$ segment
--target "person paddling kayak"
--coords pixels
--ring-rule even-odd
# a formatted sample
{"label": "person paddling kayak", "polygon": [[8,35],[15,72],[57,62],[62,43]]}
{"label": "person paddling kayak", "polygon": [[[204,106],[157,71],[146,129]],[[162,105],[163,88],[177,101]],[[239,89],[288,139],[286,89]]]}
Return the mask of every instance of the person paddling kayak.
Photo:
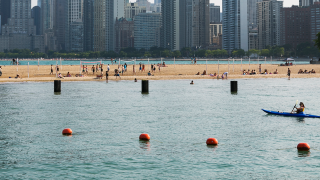
{"label": "person paddling kayak", "polygon": [[298,109],[296,106],[296,111],[294,112],[299,113],[304,113],[305,107],[303,102],[300,102],[299,106],[300,104],[300,106]]}

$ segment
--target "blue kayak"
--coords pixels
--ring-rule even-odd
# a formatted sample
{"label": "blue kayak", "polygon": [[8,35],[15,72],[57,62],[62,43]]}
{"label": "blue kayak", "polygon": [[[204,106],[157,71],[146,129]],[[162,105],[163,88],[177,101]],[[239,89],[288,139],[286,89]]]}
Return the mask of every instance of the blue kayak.
{"label": "blue kayak", "polygon": [[313,115],[302,113],[292,113],[286,112],[272,111],[263,109],[261,109],[265,112],[269,114],[278,115],[284,116],[299,117],[314,118],[320,118],[320,116]]}

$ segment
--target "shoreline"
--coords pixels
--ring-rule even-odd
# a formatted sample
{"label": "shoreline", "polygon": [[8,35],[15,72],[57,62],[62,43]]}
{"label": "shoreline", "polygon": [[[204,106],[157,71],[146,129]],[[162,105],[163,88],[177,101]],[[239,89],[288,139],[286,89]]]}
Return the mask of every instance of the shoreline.
{"label": "shoreline", "polygon": [[[320,78],[320,65],[304,65],[282,66],[267,64],[262,64],[261,67],[262,72],[266,69],[270,72],[278,71],[278,74],[271,74],[241,75],[243,69],[255,70],[259,72],[257,65],[249,65],[245,64],[241,65],[237,64],[233,65],[222,64],[218,66],[212,64],[208,65],[202,64],[197,65],[169,65],[166,67],[161,67],[160,73],[157,66],[156,72],[151,72],[154,76],[146,76],[151,66],[146,66],[144,72],[139,72],[133,73],[133,66],[129,64],[127,71],[123,75],[120,73],[121,79],[114,76],[114,69],[119,67],[116,65],[110,65],[109,77],[109,81],[132,80],[132,81],[136,78],[138,80],[173,80],[186,79],[190,80],[201,79],[210,79],[217,80],[217,77],[213,77],[208,75],[194,75],[199,72],[201,74],[207,69],[207,74],[220,73],[220,77],[223,72],[228,72],[228,79],[253,79],[260,78],[258,79],[273,78],[288,78],[286,69],[291,68],[291,78]],[[89,65],[88,69],[89,73],[86,77],[75,77],[75,75],[80,73],[80,66],[68,65],[64,65],[63,68],[59,72],[65,76],[69,71],[72,77],[56,78],[56,73],[49,75],[51,66],[47,65],[40,65],[39,70],[37,65],[30,65],[28,70],[28,66],[6,66],[2,66],[2,76],[0,76],[0,83],[9,82],[48,82],[56,80],[69,81],[106,81],[105,72],[107,68],[105,64],[103,67],[104,69],[104,75],[102,79],[97,79],[96,74],[94,76]],[[299,69],[311,71],[309,70],[313,69],[317,72],[314,74],[298,74]],[[23,78],[19,79],[14,78],[18,74]],[[138,64],[135,69],[139,69]]]}

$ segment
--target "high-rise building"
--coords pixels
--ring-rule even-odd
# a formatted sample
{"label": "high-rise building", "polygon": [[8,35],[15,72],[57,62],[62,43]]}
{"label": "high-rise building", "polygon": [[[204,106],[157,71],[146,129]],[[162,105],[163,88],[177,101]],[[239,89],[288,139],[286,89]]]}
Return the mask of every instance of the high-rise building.
{"label": "high-rise building", "polygon": [[247,8],[248,12],[248,20],[249,32],[252,29],[256,29],[257,27],[257,2],[262,2],[262,0],[248,0],[248,10]]}
{"label": "high-rise building", "polygon": [[31,0],[17,0],[13,1],[10,1],[10,17],[7,22],[2,28],[0,39],[0,51],[3,51],[5,49],[9,50],[14,49],[26,49],[35,50],[40,52],[44,52],[43,36],[36,35],[36,27],[34,24],[34,19],[31,18]]}
{"label": "high-rise building", "polygon": [[293,6],[290,8],[282,8],[281,11],[281,45],[288,44],[292,45],[293,49],[294,47],[295,49],[298,44],[307,42],[311,42],[311,26],[310,22],[311,18],[311,11],[310,7],[303,7]]}
{"label": "high-rise building", "polygon": [[161,16],[162,14],[161,39],[160,46],[167,49],[172,50],[180,50],[180,38],[179,34],[180,30],[179,7],[179,4],[180,0],[162,0],[161,2],[162,12]]}
{"label": "high-rise building", "polygon": [[9,17],[10,19],[10,14],[11,6],[10,8],[11,4],[11,0],[0,0],[0,9],[1,21],[1,25],[3,25],[7,24],[8,20]]}
{"label": "high-rise building", "polygon": [[248,51],[248,23],[247,4],[247,0],[224,0],[222,5],[223,9],[223,18],[222,22],[223,26],[223,49],[228,50],[229,54],[235,49],[242,49],[246,51]]}
{"label": "high-rise building", "polygon": [[310,6],[310,14],[311,12],[310,18],[311,34],[311,39],[310,37],[311,42],[315,43],[312,41],[316,39],[317,39],[317,38],[316,34],[320,32],[320,2],[315,2],[314,5]]}
{"label": "high-rise building", "polygon": [[137,15],[136,14],[134,21],[134,47],[137,49],[145,49],[147,50],[154,46],[160,47],[160,33],[161,21],[161,17],[160,13],[141,13]]}
{"label": "high-rise building", "polygon": [[210,3],[210,22],[215,23],[220,23],[220,6],[215,6],[215,5],[214,3]]}
{"label": "high-rise building", "polygon": [[259,45],[259,49],[263,49],[267,46],[273,46],[275,45],[280,46],[281,42],[281,26],[280,19],[281,21],[280,11],[283,6],[283,1],[271,0],[264,0],[266,1],[258,2],[257,5],[257,11],[258,17],[257,21],[258,27]]}
{"label": "high-rise building", "polygon": [[54,33],[57,39],[57,50],[66,50],[66,35],[67,19],[68,13],[67,15],[68,9],[68,1],[64,0],[56,0],[55,10],[54,15]]}
{"label": "high-rise building", "polygon": [[40,35],[41,21],[40,23],[41,10],[39,6],[34,6],[32,9],[32,16],[31,16],[34,20],[34,24],[36,27],[36,35]]}
{"label": "high-rise building", "polygon": [[123,48],[134,47],[134,35],[133,37],[134,31],[134,23],[132,19],[119,18],[121,19],[117,19],[115,25],[115,51],[118,52]]}
{"label": "high-rise building", "polygon": [[[82,51],[84,50],[79,50],[80,45],[77,44],[79,44],[78,39],[84,38],[83,37],[83,23],[82,25],[80,24],[84,22],[83,21],[83,0],[68,0],[68,6],[67,16],[66,21],[67,19],[66,33],[65,32],[66,38],[66,50],[69,51]],[[78,32],[76,33],[74,32],[78,30],[82,32]],[[83,49],[83,42],[81,45]],[[76,40],[76,42],[73,42],[73,40]],[[77,35],[80,37],[75,37]],[[73,24],[74,22],[74,26]],[[72,30],[71,28],[72,26]]]}
{"label": "high-rise building", "polygon": [[216,24],[214,23],[210,23],[210,45],[216,45],[221,46],[220,42],[220,38],[223,33],[222,32],[222,24],[220,23]]}
{"label": "high-rise building", "polygon": [[201,48],[205,48],[209,45],[210,41],[209,36],[210,35],[209,30],[210,20],[209,11],[209,0],[187,0],[183,1],[180,1],[179,11],[180,13],[180,48],[186,47]]}
{"label": "high-rise building", "polygon": [[83,46],[84,44],[83,50],[86,51],[93,51],[93,47],[94,39],[93,41],[94,29],[94,0],[84,0],[84,13],[83,17],[84,31],[84,39]]}
{"label": "high-rise building", "polygon": [[146,13],[146,7],[144,6],[139,6],[138,3],[128,3],[127,5],[126,3],[125,10],[125,17],[126,19],[130,18],[133,19],[135,15],[139,14],[140,13]]}
{"label": "high-rise building", "polygon": [[146,7],[146,11],[150,11],[150,7],[151,3],[147,0],[136,0],[136,4],[137,2],[139,7],[140,6]]}
{"label": "high-rise building", "polygon": [[314,4],[315,2],[319,2],[319,0],[299,0],[299,6],[310,6]]}
{"label": "high-rise building", "polygon": [[117,18],[125,17],[124,16],[124,1],[112,0],[95,0],[94,3],[94,37],[94,43],[93,47],[94,51],[111,51],[115,50],[115,44],[114,27],[116,19]]}

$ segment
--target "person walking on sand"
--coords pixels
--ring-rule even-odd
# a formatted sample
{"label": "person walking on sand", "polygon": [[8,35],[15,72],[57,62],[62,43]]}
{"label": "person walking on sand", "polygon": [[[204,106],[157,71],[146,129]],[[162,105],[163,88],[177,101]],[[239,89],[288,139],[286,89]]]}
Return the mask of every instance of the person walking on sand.
{"label": "person walking on sand", "polygon": [[288,67],[288,73],[287,71],[288,78],[290,81],[290,77],[291,71]]}
{"label": "person walking on sand", "polygon": [[50,76],[52,74],[53,76],[53,65],[51,65],[51,69]]}

